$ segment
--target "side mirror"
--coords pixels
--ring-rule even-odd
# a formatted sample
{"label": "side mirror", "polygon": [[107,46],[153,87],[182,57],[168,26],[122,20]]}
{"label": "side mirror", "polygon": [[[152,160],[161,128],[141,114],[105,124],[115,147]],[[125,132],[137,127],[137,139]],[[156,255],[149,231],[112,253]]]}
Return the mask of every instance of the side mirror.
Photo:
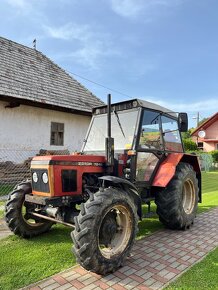
{"label": "side mirror", "polygon": [[178,118],[179,131],[182,132],[187,132],[188,130],[188,117],[187,113],[179,113]]}

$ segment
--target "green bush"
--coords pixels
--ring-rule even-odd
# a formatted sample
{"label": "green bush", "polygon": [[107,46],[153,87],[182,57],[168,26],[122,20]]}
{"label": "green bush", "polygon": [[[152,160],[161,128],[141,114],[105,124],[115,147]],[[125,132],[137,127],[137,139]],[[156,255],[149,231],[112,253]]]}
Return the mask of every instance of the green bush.
{"label": "green bush", "polygon": [[218,162],[218,150],[213,150],[215,151],[211,151],[210,154],[212,155],[213,161],[214,162]]}
{"label": "green bush", "polygon": [[192,139],[188,138],[189,139],[184,139],[183,142],[185,151],[193,151],[197,150],[197,145]]}

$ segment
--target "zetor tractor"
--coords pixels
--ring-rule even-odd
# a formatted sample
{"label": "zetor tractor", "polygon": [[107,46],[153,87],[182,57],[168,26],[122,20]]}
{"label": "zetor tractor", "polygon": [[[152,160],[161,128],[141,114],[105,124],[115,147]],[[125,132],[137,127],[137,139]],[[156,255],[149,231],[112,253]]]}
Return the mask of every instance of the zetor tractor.
{"label": "zetor tractor", "polygon": [[9,227],[16,235],[26,238],[30,238],[48,231],[56,222],[72,227],[73,251],[79,263],[86,269],[103,275],[119,268],[130,253],[138,228],[138,220],[143,218],[142,207],[143,202],[149,206],[151,201],[155,201],[157,208],[157,213],[161,222],[170,229],[188,229],[193,223],[196,215],[197,205],[201,200],[201,175],[198,161],[195,155],[185,154],[181,138],[181,132],[187,131],[187,113],[175,113],[152,103],[136,99],[112,104],[108,94],[108,105],[93,109],[93,116],[81,152],[68,156],[42,156],[34,157],[31,163],[31,172],[32,180],[20,183],[10,194],[6,206],[6,221]]}

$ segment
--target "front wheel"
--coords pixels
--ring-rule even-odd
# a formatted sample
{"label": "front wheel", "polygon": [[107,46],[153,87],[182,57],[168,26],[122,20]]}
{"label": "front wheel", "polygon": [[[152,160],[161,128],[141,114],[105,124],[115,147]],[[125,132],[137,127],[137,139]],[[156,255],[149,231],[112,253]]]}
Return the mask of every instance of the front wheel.
{"label": "front wheel", "polygon": [[42,220],[31,216],[31,212],[36,208],[32,204],[25,202],[25,195],[31,193],[32,191],[31,183],[27,181],[28,182],[23,182],[17,185],[15,189],[10,193],[5,207],[5,219],[8,226],[12,232],[17,235],[26,238],[30,238],[41,234],[48,231],[51,227],[53,223],[48,221]]}
{"label": "front wheel", "polygon": [[137,218],[136,207],[133,201],[123,190],[112,188],[107,188],[102,192],[100,191],[90,197],[86,203],[82,204],[80,214],[75,219],[75,229],[71,235],[74,242],[73,252],[76,256],[77,260],[85,269],[104,275],[107,273],[113,272],[120,267],[132,248],[137,230]]}
{"label": "front wheel", "polygon": [[193,224],[195,216],[196,216],[198,200],[198,191],[199,193],[198,182],[195,172],[191,165],[186,163],[181,163],[177,166],[175,175],[166,188],[157,194],[155,200],[157,207],[157,213],[159,216],[159,220],[167,227],[173,229],[187,229]]}

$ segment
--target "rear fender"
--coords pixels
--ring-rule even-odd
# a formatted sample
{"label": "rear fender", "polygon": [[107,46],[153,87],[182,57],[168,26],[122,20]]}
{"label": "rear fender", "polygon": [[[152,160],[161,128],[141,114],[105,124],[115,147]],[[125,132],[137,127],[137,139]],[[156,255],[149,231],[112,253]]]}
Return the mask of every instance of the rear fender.
{"label": "rear fender", "polygon": [[107,185],[111,185],[114,187],[118,188],[122,188],[133,200],[137,208],[137,212],[140,219],[142,218],[142,209],[141,204],[142,206],[141,198],[136,187],[129,181],[118,177],[112,176],[103,176],[98,178],[101,180],[106,181],[107,181]]}
{"label": "rear fender", "polygon": [[199,192],[199,202],[203,201],[202,200],[201,178],[201,172],[200,167],[197,156],[196,155],[181,153],[170,153],[163,162],[160,166],[155,177],[153,181],[152,186],[161,187],[166,187],[173,177],[174,177],[177,165],[181,162],[187,163],[191,165],[196,173],[196,176],[198,180]]}

